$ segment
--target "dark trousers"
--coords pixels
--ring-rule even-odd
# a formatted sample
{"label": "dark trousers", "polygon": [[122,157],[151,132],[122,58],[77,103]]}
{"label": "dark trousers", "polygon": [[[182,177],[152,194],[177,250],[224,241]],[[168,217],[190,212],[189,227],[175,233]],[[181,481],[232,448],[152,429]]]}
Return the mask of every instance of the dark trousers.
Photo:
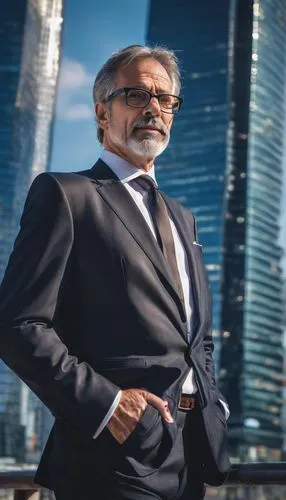
{"label": "dark trousers", "polygon": [[179,410],[176,420],[178,431],[174,445],[168,457],[155,473],[143,475],[139,478],[134,478],[118,472],[109,471],[108,475],[97,478],[96,469],[94,473],[95,481],[87,481],[83,476],[81,482],[74,482],[72,476],[69,483],[55,491],[56,500],[157,500],[203,500],[205,490],[202,477],[202,464],[204,452],[203,436],[203,424],[200,410],[196,409],[188,412]]}

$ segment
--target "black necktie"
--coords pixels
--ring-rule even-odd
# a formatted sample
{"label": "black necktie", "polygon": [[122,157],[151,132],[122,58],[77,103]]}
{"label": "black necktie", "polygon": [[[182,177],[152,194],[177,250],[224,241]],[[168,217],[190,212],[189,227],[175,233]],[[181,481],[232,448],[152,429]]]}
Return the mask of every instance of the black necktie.
{"label": "black necktie", "polygon": [[182,286],[177,264],[174,241],[166,204],[160,192],[156,187],[155,183],[151,177],[147,175],[141,175],[134,180],[146,191],[148,191],[148,202],[151,215],[154,225],[158,243],[167,262],[171,271],[172,276],[181,300],[183,308],[184,310],[184,298]]}

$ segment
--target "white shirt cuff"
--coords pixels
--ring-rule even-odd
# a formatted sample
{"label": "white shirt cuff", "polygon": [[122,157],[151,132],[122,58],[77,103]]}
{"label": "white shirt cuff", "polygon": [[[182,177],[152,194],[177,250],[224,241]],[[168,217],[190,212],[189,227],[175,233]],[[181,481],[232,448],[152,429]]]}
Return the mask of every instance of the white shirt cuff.
{"label": "white shirt cuff", "polygon": [[227,421],[228,417],[229,419],[230,413],[228,406],[225,402],[220,399],[219,400],[223,407],[225,412],[225,417]]}
{"label": "white shirt cuff", "polygon": [[122,391],[120,390],[117,394],[111,406],[106,415],[103,419],[101,423],[93,436],[93,439],[96,439],[106,426],[111,418],[119,403],[121,397]]}

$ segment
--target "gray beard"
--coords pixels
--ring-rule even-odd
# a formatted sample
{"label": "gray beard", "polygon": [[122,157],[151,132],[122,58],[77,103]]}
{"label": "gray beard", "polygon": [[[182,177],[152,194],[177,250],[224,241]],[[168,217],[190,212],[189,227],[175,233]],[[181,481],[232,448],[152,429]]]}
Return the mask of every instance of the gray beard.
{"label": "gray beard", "polygon": [[132,151],[139,156],[146,157],[156,157],[160,155],[167,147],[169,142],[169,137],[166,137],[165,141],[161,143],[157,143],[154,139],[149,139],[137,140],[132,137],[128,139],[127,144]]}

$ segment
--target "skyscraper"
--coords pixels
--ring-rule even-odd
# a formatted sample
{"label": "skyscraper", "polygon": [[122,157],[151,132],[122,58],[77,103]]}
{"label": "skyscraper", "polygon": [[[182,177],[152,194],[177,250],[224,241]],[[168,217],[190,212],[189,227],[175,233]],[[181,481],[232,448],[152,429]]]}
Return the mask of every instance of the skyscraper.
{"label": "skyscraper", "polygon": [[0,158],[1,164],[0,181],[0,279],[2,278],[17,226],[29,185],[35,176],[48,168],[51,145],[51,139],[60,55],[60,46],[62,19],[63,0],[10,0],[1,11],[0,50],[0,66],[1,70],[0,91],[1,98],[0,139]]}
{"label": "skyscraper", "polygon": [[[0,207],[0,281],[1,281],[17,229],[24,201],[30,184],[35,176],[48,168],[50,154],[55,102],[60,56],[62,17],[63,13],[63,0],[10,0],[1,11],[0,32],[0,69],[1,73],[0,86]],[[0,457],[7,456],[21,460],[25,458],[24,453],[28,415],[23,415],[23,407],[20,403],[26,393],[24,387],[14,375],[13,376],[1,362],[0,367]],[[27,410],[31,416],[30,405],[26,405]]]}
{"label": "skyscraper", "polygon": [[281,423],[282,392],[281,377],[283,369],[282,356],[282,296],[281,251],[278,244],[282,177],[285,72],[286,62],[286,5],[284,0],[223,0],[216,2],[209,0],[178,0],[175,4],[161,0],[151,1],[147,37],[148,43],[161,43],[174,50],[182,63],[184,105],[181,114],[175,120],[170,147],[157,163],[159,181],[163,189],[191,209],[196,217],[213,294],[215,360],[223,391],[229,401],[231,412],[229,424],[231,454],[242,459],[279,458],[282,446]]}

